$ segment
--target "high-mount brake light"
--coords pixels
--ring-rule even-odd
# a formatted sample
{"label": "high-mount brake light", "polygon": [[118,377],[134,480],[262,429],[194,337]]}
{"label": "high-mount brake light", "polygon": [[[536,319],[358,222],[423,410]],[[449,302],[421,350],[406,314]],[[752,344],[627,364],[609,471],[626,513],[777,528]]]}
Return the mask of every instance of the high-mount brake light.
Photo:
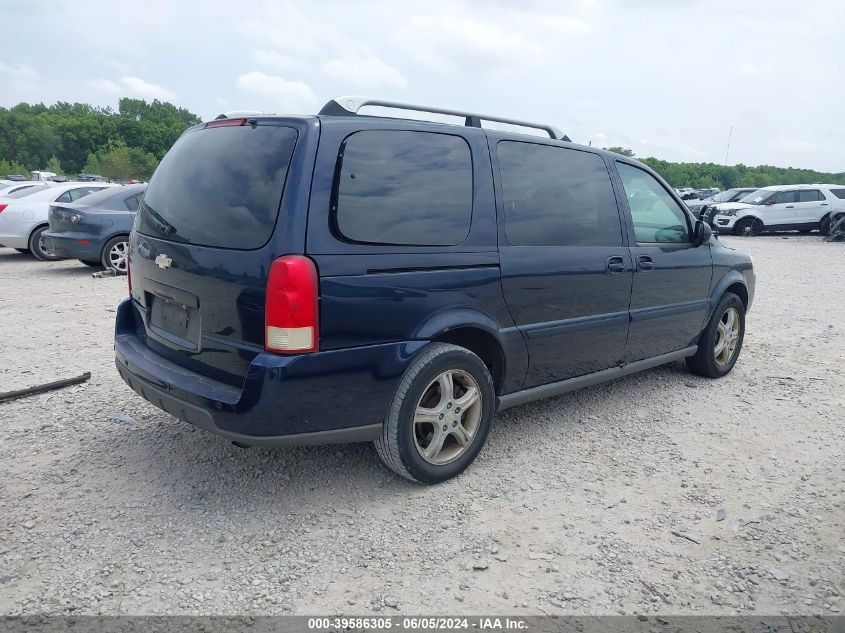
{"label": "high-mount brake light", "polygon": [[247,124],[247,118],[234,118],[232,119],[219,119],[211,121],[205,124],[205,128],[223,127],[234,126],[243,126]]}
{"label": "high-mount brake light", "polygon": [[314,262],[307,257],[295,255],[279,257],[272,263],[267,280],[265,304],[265,349],[270,352],[283,353],[301,353],[319,351],[319,336],[318,275]]}

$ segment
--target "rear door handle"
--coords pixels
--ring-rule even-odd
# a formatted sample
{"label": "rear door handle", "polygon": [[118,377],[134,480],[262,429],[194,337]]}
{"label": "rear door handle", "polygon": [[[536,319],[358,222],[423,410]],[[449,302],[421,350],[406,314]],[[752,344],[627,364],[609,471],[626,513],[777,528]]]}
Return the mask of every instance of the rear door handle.
{"label": "rear door handle", "polygon": [[625,264],[623,256],[612,256],[607,259],[606,265],[606,269],[609,273],[614,274],[619,274],[625,272]]}
{"label": "rear door handle", "polygon": [[795,207],[792,205],[788,205],[784,208],[791,209]]}
{"label": "rear door handle", "polygon": [[637,257],[637,266],[639,271],[644,272],[648,272],[654,269],[654,263],[651,257],[645,255],[641,255]]}
{"label": "rear door handle", "polygon": [[824,202],[819,205],[821,206],[829,206],[829,203],[825,202]]}

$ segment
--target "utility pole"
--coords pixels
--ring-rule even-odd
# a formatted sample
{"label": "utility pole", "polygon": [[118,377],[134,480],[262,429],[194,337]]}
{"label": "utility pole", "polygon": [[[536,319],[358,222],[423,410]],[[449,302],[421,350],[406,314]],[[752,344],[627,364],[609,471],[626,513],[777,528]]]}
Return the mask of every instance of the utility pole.
{"label": "utility pole", "polygon": [[727,181],[727,176],[728,160],[731,142],[732,136],[732,132],[733,126],[731,125],[729,130],[729,134],[727,143],[726,154],[723,168],[723,172],[722,185],[727,189],[729,184]]}

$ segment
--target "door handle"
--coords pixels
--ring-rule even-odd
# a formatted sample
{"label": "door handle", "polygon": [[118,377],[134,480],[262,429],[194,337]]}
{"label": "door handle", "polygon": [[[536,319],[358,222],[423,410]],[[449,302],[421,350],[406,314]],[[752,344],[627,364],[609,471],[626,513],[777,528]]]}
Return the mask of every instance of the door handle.
{"label": "door handle", "polygon": [[654,263],[651,257],[645,255],[641,255],[637,257],[637,266],[639,271],[644,272],[648,272],[654,269]]}
{"label": "door handle", "polygon": [[792,205],[788,205],[784,208],[791,209],[795,207]]}
{"label": "door handle", "polygon": [[824,202],[819,205],[821,206],[829,206],[829,203],[825,202]]}
{"label": "door handle", "polygon": [[612,256],[607,259],[606,265],[606,269],[609,273],[614,274],[619,274],[625,272],[625,267],[624,258],[621,256]]}

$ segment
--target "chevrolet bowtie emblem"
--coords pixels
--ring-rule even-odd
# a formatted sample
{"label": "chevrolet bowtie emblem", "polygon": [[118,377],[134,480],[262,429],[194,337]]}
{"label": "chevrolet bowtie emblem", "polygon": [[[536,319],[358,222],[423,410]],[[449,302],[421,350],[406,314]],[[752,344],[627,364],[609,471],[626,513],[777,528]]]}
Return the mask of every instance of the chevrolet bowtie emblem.
{"label": "chevrolet bowtie emblem", "polygon": [[156,265],[163,269],[166,269],[170,267],[172,263],[172,259],[165,254],[161,253],[154,260]]}

